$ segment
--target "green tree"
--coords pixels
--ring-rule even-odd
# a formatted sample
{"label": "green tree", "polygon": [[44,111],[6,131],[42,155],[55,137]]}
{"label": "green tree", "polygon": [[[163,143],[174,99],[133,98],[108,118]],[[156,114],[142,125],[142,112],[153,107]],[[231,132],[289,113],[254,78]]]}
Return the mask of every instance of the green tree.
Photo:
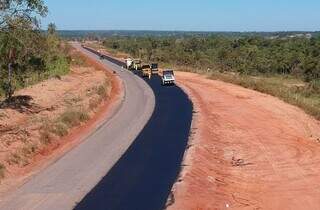
{"label": "green tree", "polygon": [[39,15],[44,17],[47,13],[47,8],[42,0],[6,0],[5,4],[1,5],[0,20],[0,56],[6,59],[2,59],[0,65],[1,66],[0,73],[4,77],[6,69],[8,72],[8,81],[0,81],[2,88],[5,92],[6,98],[11,98],[14,89],[12,85],[13,74],[17,76],[16,79],[21,80],[22,78],[22,73],[26,72],[30,66],[38,66],[43,62],[34,62],[39,59],[41,49],[44,49],[34,44],[41,45],[41,34],[39,28],[39,22],[37,18]]}
{"label": "green tree", "polygon": [[49,23],[47,31],[48,33],[48,35],[56,35],[56,25],[53,23]]}

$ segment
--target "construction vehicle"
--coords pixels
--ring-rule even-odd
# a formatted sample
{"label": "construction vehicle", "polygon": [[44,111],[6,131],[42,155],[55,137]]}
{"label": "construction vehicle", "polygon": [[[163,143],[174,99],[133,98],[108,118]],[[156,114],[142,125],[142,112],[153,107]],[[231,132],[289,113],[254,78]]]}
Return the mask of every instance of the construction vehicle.
{"label": "construction vehicle", "polygon": [[97,54],[101,60],[104,59],[104,56],[102,52],[100,51],[102,50],[97,50]]}
{"label": "construction vehicle", "polygon": [[132,58],[128,58],[124,61],[126,61],[126,68],[129,70],[133,69],[133,65],[134,61]]}
{"label": "construction vehicle", "polygon": [[174,71],[170,69],[165,69],[167,70],[163,70],[162,73],[161,79],[162,81],[162,85],[171,85],[175,83]]}
{"label": "construction vehicle", "polygon": [[150,65],[151,69],[151,73],[154,74],[158,74],[158,64],[157,63],[153,63]]}
{"label": "construction vehicle", "polygon": [[139,59],[134,59],[133,62],[133,68],[136,70],[141,70],[142,65],[141,64],[141,60]]}
{"label": "construction vehicle", "polygon": [[150,80],[152,73],[152,71],[150,65],[146,64],[144,66],[143,64],[141,68],[142,72],[142,77],[148,77]]}

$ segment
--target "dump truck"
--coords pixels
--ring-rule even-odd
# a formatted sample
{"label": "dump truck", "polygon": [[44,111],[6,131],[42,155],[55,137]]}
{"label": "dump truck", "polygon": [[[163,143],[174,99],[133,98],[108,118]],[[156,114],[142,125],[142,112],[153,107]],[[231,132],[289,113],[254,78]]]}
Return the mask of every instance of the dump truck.
{"label": "dump truck", "polygon": [[162,80],[162,85],[168,85],[172,84],[171,85],[175,83],[174,71],[171,69],[166,69],[162,71],[161,82]]}
{"label": "dump truck", "polygon": [[149,77],[150,80],[152,73],[152,71],[150,65],[146,64],[142,65],[142,69],[141,67],[142,73],[142,77]]}
{"label": "dump truck", "polygon": [[150,65],[151,69],[151,73],[154,74],[158,74],[158,64],[157,63],[153,63]]}

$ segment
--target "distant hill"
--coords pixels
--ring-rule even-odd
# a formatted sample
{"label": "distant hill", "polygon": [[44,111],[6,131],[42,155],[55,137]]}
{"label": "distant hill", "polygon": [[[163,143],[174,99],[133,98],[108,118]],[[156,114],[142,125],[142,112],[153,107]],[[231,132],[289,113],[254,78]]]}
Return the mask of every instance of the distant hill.
{"label": "distant hill", "polygon": [[320,36],[320,31],[313,32],[303,31],[294,31],[272,32],[216,32],[194,31],[144,31],[122,30],[59,30],[59,35],[67,39],[81,39],[85,38],[96,39],[96,40],[108,37],[112,37],[116,36],[121,37],[144,37],[148,36],[159,37],[176,37],[205,36],[203,37],[212,36],[221,36],[233,38],[251,37],[255,36],[269,38],[276,38],[295,37],[299,37],[303,36],[310,37],[316,37]]}

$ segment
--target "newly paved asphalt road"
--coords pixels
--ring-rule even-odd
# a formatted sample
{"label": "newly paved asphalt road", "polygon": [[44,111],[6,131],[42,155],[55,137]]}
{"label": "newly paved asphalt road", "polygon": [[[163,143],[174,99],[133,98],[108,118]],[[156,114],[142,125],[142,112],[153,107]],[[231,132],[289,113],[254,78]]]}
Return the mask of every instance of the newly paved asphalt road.
{"label": "newly paved asphalt road", "polygon": [[128,150],[110,171],[82,201],[77,205],[76,210],[85,210],[89,209],[102,210],[153,210],[164,209],[168,197],[171,189],[179,173],[181,163],[187,143],[192,119],[192,104],[185,93],[178,86],[161,86],[161,82],[159,77],[154,77],[150,80],[145,80],[150,86],[155,94],[156,102],[155,110],[147,125],[142,131]]}
{"label": "newly paved asphalt road", "polygon": [[[85,141],[54,164],[29,181],[2,206],[0,205],[0,209],[70,209],[74,207],[78,210],[86,209],[125,210],[152,210],[163,209],[172,187],[179,173],[180,166],[187,143],[192,119],[192,104],[185,93],[178,86],[161,86],[160,77],[155,77],[144,82],[138,77],[109,61],[122,64],[117,61],[109,59],[103,61],[107,66],[116,72],[123,79],[126,89],[125,99],[121,108],[116,115]],[[88,52],[89,56],[96,57],[96,56]],[[80,202],[75,206],[75,202]]]}

